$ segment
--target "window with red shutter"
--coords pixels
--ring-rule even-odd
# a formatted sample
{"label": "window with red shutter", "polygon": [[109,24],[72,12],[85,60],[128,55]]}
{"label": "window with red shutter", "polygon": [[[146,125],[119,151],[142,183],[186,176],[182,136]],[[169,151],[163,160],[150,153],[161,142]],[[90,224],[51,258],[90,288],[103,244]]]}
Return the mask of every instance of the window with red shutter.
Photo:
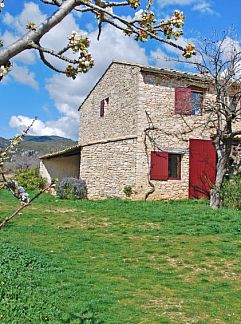
{"label": "window with red shutter", "polygon": [[168,178],[168,153],[166,152],[158,152],[155,151],[151,152],[151,160],[150,179],[153,180],[167,180]]}
{"label": "window with red shutter", "polygon": [[202,110],[203,96],[203,91],[195,89],[195,87],[193,90],[191,86],[187,88],[181,87],[179,87],[175,88],[175,112],[176,114],[189,115],[201,115]]}
{"label": "window with red shutter", "polygon": [[192,115],[201,115],[202,113],[203,94],[203,92],[196,91],[192,91],[191,93],[192,101],[191,103],[192,107]]}
{"label": "window with red shutter", "polygon": [[178,114],[191,115],[192,113],[192,90],[189,88],[188,88],[179,87],[175,88],[175,113]]}
{"label": "window with red shutter", "polygon": [[181,178],[181,156],[180,154],[176,154],[165,152],[161,152],[153,151],[152,150],[151,155],[150,180],[154,180],[180,180]]}

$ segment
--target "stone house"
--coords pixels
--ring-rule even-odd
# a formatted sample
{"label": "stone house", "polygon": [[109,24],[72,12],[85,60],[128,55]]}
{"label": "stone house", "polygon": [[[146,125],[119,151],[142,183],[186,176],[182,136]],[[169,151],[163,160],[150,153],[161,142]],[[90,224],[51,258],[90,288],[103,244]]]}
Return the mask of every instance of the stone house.
{"label": "stone house", "polygon": [[80,133],[78,145],[63,151],[41,157],[40,165],[41,175],[49,180],[66,176],[75,176],[86,180],[89,199],[95,199],[109,197],[126,197],[123,191],[126,186],[132,186],[132,199],[143,199],[148,196],[152,199],[181,199],[190,197],[208,197],[210,189],[215,180],[216,158],[216,153],[210,139],[212,135],[212,129],[206,127],[208,114],[205,110],[205,104],[214,98],[214,93],[207,76],[197,74],[122,62],[112,62],[86,98],[80,107]]}

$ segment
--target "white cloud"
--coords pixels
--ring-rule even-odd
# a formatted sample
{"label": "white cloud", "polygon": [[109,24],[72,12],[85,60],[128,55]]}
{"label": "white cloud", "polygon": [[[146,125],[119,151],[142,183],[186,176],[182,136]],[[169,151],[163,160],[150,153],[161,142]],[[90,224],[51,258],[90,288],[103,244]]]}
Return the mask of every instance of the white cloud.
{"label": "white cloud", "polygon": [[74,14],[70,14],[67,16],[58,24],[45,35],[42,39],[41,43],[43,47],[51,48],[56,50],[61,49],[67,45],[68,41],[68,37],[74,30],[78,30],[80,29],[73,15]]}
{"label": "white cloud", "polygon": [[217,15],[218,13],[212,9],[212,4],[208,2],[204,1],[200,1],[195,4],[194,5],[192,9],[196,11],[198,11],[202,13],[206,14],[215,15],[213,14]]}
{"label": "white cloud", "polygon": [[14,24],[14,17],[10,14],[7,12],[6,12],[3,17],[3,21],[6,25],[11,26]]}
{"label": "white cloud", "polygon": [[151,51],[150,56],[154,63],[154,64],[163,68],[175,69],[177,65],[177,63],[169,56],[163,51],[159,48],[155,51]]}
{"label": "white cloud", "polygon": [[[5,14],[3,17],[3,23],[9,28],[1,36],[5,46],[7,46],[15,42],[19,37],[21,35],[27,32],[26,25],[29,21],[33,21],[38,25],[46,16],[41,13],[39,6],[32,2],[24,3],[24,7],[22,11],[19,16],[13,16],[7,12]],[[31,87],[36,90],[38,90],[39,86],[35,78],[35,74],[28,69],[27,65],[33,65],[36,61],[36,55],[34,50],[26,50],[16,56],[12,59],[13,66],[9,75],[7,82],[13,80]],[[19,65],[20,62],[23,66]]]}
{"label": "white cloud", "polygon": [[18,66],[15,62],[14,66],[10,72],[9,75],[11,77],[16,81],[18,82],[29,86],[36,90],[40,89],[39,88],[39,86],[36,80],[35,79],[35,75],[34,73],[29,71],[26,67]]}
{"label": "white cloud", "polygon": [[[59,125],[52,122],[48,122],[44,123],[40,120],[36,120],[31,128],[29,132],[29,135],[36,135],[40,136],[44,135],[48,135],[65,136],[65,132],[59,128]],[[20,133],[28,127],[32,122],[33,118],[26,117],[26,116],[19,115],[17,116],[12,116],[10,119],[9,123],[10,127],[17,129]]]}
{"label": "white cloud", "polygon": [[218,14],[212,9],[213,3],[213,1],[209,0],[159,0],[159,6],[162,8],[169,6],[188,6],[186,5],[192,6],[192,10],[198,11],[205,14],[209,14],[213,15],[214,14]]}
{"label": "white cloud", "polygon": [[26,2],[22,11],[19,16],[13,16],[8,13],[4,14],[3,22],[16,33],[23,34],[27,32],[26,27],[27,23],[32,22],[33,22],[37,25],[39,25],[47,16],[43,14],[40,10],[39,6],[33,2]]}
{"label": "white cloud", "polygon": [[[241,51],[241,41],[236,40],[228,36],[229,37],[226,37],[222,43],[222,47],[223,57],[225,60],[228,60],[232,58],[235,52],[238,53],[240,53]],[[220,46],[220,41],[218,44],[217,42],[217,46]]]}
{"label": "white cloud", "polygon": [[[95,61],[95,67],[86,74],[78,75],[75,81],[60,74],[55,74],[53,77],[46,80],[46,88],[49,94],[61,116],[59,119],[45,122],[39,120],[34,126],[31,132],[37,135],[55,135],[68,137],[76,139],[79,133],[79,116],[78,107],[111,62],[113,60],[122,60],[147,64],[147,57],[144,49],[139,46],[136,41],[126,36],[118,30],[110,26],[105,26],[102,31],[100,41],[97,41],[97,30],[88,35],[91,41],[90,51]],[[70,14],[57,26],[46,35],[43,40],[43,46],[58,49],[66,45],[67,37],[74,30],[80,30],[74,16]],[[31,119],[25,116],[12,116],[10,123],[11,127],[16,128],[20,131],[28,125]]]}
{"label": "white cloud", "polygon": [[193,0],[161,0],[160,5],[160,7],[164,7],[172,5],[189,5],[194,3],[195,2],[197,1]]}
{"label": "white cloud", "polygon": [[[176,69],[196,72],[195,63],[201,62],[201,57],[199,53],[193,56],[189,59],[185,59],[179,49],[175,48],[166,44],[163,46],[164,50],[159,49],[159,48],[155,51],[151,51],[151,58],[155,63],[157,65],[163,67],[172,69]],[[188,44],[192,44],[197,45],[197,40],[194,38],[190,38],[180,37],[178,41],[178,45],[182,46],[184,49]]]}
{"label": "white cloud", "polygon": [[[222,75],[225,76],[230,75],[230,72],[228,68],[229,65],[233,64],[228,62],[235,62],[234,67],[235,65],[233,79],[240,80],[241,82],[241,59],[240,61],[241,55],[240,56],[241,50],[241,40],[234,39],[229,36],[227,36],[224,40],[221,45],[222,55],[221,59],[227,64],[223,65],[222,71]],[[217,42],[217,47],[220,46],[220,41],[218,44]],[[239,55],[236,54],[240,53],[239,54]],[[233,58],[236,57],[236,59]]]}
{"label": "white cloud", "polygon": [[[112,60],[123,60],[147,64],[147,58],[144,50],[133,40],[125,36],[119,31],[110,26],[107,26],[103,28],[100,41],[97,41],[97,30],[89,35],[91,42],[90,51],[92,54],[95,61],[95,67],[86,74],[78,75],[75,80],[69,79],[62,75],[55,74],[53,77],[47,80],[46,87],[58,110],[62,115],[68,119],[69,128],[65,130],[65,136],[74,138],[78,138],[79,128],[79,116],[78,107],[87,95],[99,78],[103,73]],[[62,130],[64,126],[62,123],[66,122],[66,119],[61,119],[57,121]]]}

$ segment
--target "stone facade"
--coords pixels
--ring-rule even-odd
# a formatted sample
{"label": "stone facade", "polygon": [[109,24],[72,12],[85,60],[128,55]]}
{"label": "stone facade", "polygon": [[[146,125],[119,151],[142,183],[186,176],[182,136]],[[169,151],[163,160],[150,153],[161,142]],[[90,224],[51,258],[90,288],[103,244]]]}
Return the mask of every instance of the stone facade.
{"label": "stone facade", "polygon": [[107,197],[125,197],[123,190],[124,190],[125,186],[130,186],[135,187],[136,181],[136,150],[137,142],[135,137],[133,138],[127,137],[122,139],[113,139],[109,141],[98,142],[88,145],[82,147],[81,152],[80,177],[86,180],[88,191],[88,197],[92,199]]}
{"label": "stone facade", "polygon": [[[181,180],[156,181],[152,180],[155,190],[149,198],[156,199],[183,199],[188,198],[189,190],[189,138],[202,139],[210,139],[210,132],[203,133],[201,125],[204,123],[207,117],[205,113],[200,116],[185,116],[185,122],[182,116],[175,114],[175,88],[190,86],[190,84],[205,88],[208,86],[201,83],[200,80],[195,82],[191,79],[179,78],[167,76],[157,73],[143,72],[139,74],[139,87],[138,126],[137,130],[138,134],[137,171],[137,178],[136,187],[137,197],[143,199],[150,188],[148,180],[148,176],[150,169],[150,161],[151,151],[156,149],[171,152],[181,152]],[[195,123],[196,126],[200,125],[200,128],[193,129],[191,133],[184,137],[184,133],[187,127],[186,124],[191,126]],[[159,129],[148,132],[149,136],[147,139],[147,148],[144,147],[145,130],[149,128],[151,123],[152,127]],[[212,97],[212,93],[209,88],[209,93],[205,92],[204,101]]]}
{"label": "stone facade", "polygon": [[[139,76],[139,69],[138,67],[119,64],[113,64],[106,72],[91,92],[82,105],[80,111],[80,135],[79,142],[81,146],[94,142],[115,138],[123,138],[126,136],[136,135],[137,131],[137,117],[139,90],[138,86]],[[109,102],[105,106],[104,116],[100,118],[100,101],[109,98]]]}
{"label": "stone facade", "polygon": [[[145,148],[145,131],[149,126],[150,122],[163,131],[153,131],[151,135],[159,149],[177,150],[182,152],[181,171],[181,180],[152,181],[156,191],[149,198],[156,199],[179,199],[188,197],[189,179],[189,159],[188,142],[166,133],[167,130],[171,130],[173,134],[183,128],[183,122],[180,116],[175,115],[174,111],[175,97],[175,87],[190,84],[188,80],[163,75],[159,73],[142,72],[140,67],[116,62],[112,64],[100,81],[95,87],[80,108],[80,144],[83,148],[81,154],[80,178],[86,179],[90,198],[99,198],[113,195],[123,197],[123,186],[130,184],[133,188],[132,199],[143,199],[151,188],[149,183],[150,161],[150,155],[154,144],[147,140]],[[108,97],[110,102],[106,105],[104,117],[100,117],[100,101]],[[125,136],[136,136],[135,145],[130,146],[130,142],[125,140]],[[194,117],[202,123],[206,116],[190,116],[190,122]],[[197,132],[192,136],[198,138],[205,138],[205,134]],[[108,144],[93,144],[102,139],[109,140]],[[118,137],[122,142],[117,143],[110,139]],[[122,154],[125,146],[128,154]],[[199,79],[198,86],[207,86],[201,84]],[[207,132],[206,138],[211,138]]]}
{"label": "stone facade", "polygon": [[[66,163],[64,168],[68,174],[71,167],[76,175],[78,169],[80,177],[86,181],[88,190],[88,198],[95,199],[110,197],[125,197],[123,190],[125,186],[131,186],[133,190],[132,199],[143,199],[148,192],[152,192],[149,199],[181,199],[188,198],[189,190],[189,139],[203,139],[210,140],[211,133],[210,128],[203,129],[208,115],[205,111],[208,102],[214,98],[214,92],[206,78],[200,75],[119,62],[113,62],[92,90],[80,107],[80,136],[79,140],[80,152],[80,163],[77,168],[72,166]],[[181,155],[181,177],[177,180],[150,180],[150,159],[152,151],[163,151]],[[201,115],[183,116],[175,113],[175,87],[191,87],[203,89],[203,109]],[[49,159],[46,166],[42,166],[43,173],[50,169],[51,163]],[[46,175],[49,179],[52,175]]]}

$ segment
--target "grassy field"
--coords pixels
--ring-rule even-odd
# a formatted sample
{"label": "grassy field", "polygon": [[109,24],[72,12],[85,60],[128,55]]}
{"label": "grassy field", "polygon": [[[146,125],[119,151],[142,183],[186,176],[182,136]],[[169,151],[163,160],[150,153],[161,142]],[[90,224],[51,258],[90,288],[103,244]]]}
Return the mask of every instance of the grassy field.
{"label": "grassy field", "polygon": [[[0,323],[124,323],[241,323],[241,212],[224,209],[217,211],[210,210],[205,201],[161,202],[138,202],[111,200],[101,201],[62,201],[48,195],[44,195],[0,232]],[[12,212],[17,203],[7,191],[0,191],[0,219]]]}

